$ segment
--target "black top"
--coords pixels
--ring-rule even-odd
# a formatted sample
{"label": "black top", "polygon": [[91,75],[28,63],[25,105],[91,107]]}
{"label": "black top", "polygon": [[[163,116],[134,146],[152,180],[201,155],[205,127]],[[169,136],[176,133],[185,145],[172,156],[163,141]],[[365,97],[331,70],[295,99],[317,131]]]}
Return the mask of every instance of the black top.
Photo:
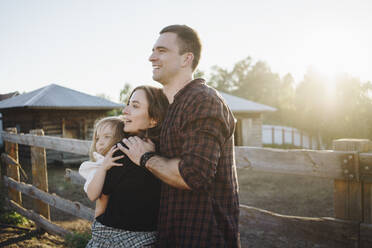
{"label": "black top", "polygon": [[157,220],[159,208],[160,194],[160,181],[147,170],[136,165],[124,154],[119,150],[113,156],[125,155],[125,157],[117,161],[124,165],[119,167],[115,166],[108,170],[106,175],[102,193],[109,195],[109,200],[105,212],[96,218],[97,221],[107,226],[130,231],[155,231],[157,226]]}

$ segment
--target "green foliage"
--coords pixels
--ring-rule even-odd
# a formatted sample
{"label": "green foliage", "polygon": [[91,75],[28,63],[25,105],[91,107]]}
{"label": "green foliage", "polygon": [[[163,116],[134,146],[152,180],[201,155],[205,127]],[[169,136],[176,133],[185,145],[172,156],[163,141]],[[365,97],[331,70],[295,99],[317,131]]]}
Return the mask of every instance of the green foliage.
{"label": "green foliage", "polygon": [[204,78],[205,74],[204,72],[198,69],[196,69],[193,76],[195,79],[198,78]]}
{"label": "green foliage", "polygon": [[8,224],[12,225],[16,225],[20,224],[21,225],[25,225],[29,224],[29,222],[27,218],[26,218],[14,211],[12,211],[6,208],[5,201],[5,190],[1,181],[0,182],[0,223]]}
{"label": "green foliage", "polygon": [[0,222],[6,224],[16,225],[18,224],[23,225],[27,225],[29,222],[27,218],[26,218],[14,211],[10,211],[6,210],[7,211],[2,211],[0,215]]}
{"label": "green foliage", "polygon": [[367,138],[372,139],[372,131],[371,127],[372,121],[371,110],[372,112],[372,100],[370,94],[372,88],[370,82],[363,83],[358,79],[345,74],[339,75],[332,81],[310,68],[305,75],[304,80],[300,82],[296,90],[296,95],[294,103],[296,116],[295,121],[296,126],[314,135],[319,134],[328,145],[333,139],[344,138]]}
{"label": "green foliage", "polygon": [[294,80],[291,74],[287,74],[281,79],[278,74],[271,72],[270,68],[265,62],[261,61],[253,63],[251,57],[248,57],[240,61],[235,64],[232,70],[228,70],[217,66],[213,66],[211,76],[207,83],[218,90],[250,100],[277,108],[277,112],[270,114],[265,114],[265,121],[274,124],[292,125],[292,119],[287,117],[293,112],[294,86]]}
{"label": "green foliage", "polygon": [[120,96],[119,98],[121,103],[122,103],[126,104],[128,101],[130,96],[131,90],[132,92],[132,87],[129,83],[125,83],[123,89],[122,88],[120,92]]}
{"label": "green foliage", "polygon": [[[329,79],[311,68],[305,73],[303,80],[296,86],[293,78],[290,73],[280,78],[278,74],[272,72],[269,66],[264,61],[253,62],[251,56],[237,62],[231,70],[216,66],[212,66],[208,84],[218,90],[253,101],[275,107],[278,111],[271,113],[265,113],[263,121],[267,123],[281,125],[289,125],[305,131],[314,136],[321,136],[325,145],[329,145],[333,139],[344,138],[367,138],[372,139],[372,82],[362,82],[358,79],[345,74],[340,75],[334,79]],[[333,88],[328,86],[333,84]]]}
{"label": "green foliage", "polygon": [[[123,87],[120,91],[119,99],[120,103],[126,104],[128,102],[130,94],[132,91],[132,87],[129,83],[125,83]],[[110,111],[106,114],[109,116],[117,116],[122,114],[122,109],[115,109]]]}
{"label": "green foliage", "polygon": [[87,244],[91,238],[91,232],[73,232],[75,233],[66,236],[65,239],[66,246],[70,248],[82,248],[86,247]]}

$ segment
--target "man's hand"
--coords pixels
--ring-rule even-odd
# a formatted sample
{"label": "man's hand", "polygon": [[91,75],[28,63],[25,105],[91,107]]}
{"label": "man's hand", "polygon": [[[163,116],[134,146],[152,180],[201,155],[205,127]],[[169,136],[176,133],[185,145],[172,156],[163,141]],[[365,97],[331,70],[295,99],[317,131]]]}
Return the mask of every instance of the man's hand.
{"label": "man's hand", "polygon": [[[159,156],[153,156],[146,164],[146,168],[162,181],[176,188],[182,189],[191,190],[191,189],[186,183],[180,174],[179,170],[179,166],[180,158],[174,158],[170,159]],[[151,152],[155,151],[155,144],[150,140],[143,140],[138,137],[131,137],[127,139],[123,139],[123,142],[128,148],[123,147],[121,144],[118,144],[118,148],[128,156],[135,164],[139,165],[141,156],[147,152]]]}
{"label": "man's hand", "polygon": [[124,144],[128,147],[128,149],[123,146],[119,143],[117,144],[118,148],[130,158],[135,164],[139,165],[141,156],[145,153],[155,151],[155,145],[151,140],[147,139],[146,141],[136,136],[133,137],[125,138],[122,140]]}

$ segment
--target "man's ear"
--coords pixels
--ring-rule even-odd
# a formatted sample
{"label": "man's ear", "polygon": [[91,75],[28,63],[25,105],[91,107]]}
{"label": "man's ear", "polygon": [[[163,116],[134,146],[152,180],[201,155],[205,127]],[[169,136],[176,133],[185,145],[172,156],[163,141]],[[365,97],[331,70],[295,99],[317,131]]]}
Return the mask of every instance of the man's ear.
{"label": "man's ear", "polygon": [[184,66],[188,65],[192,66],[192,64],[194,57],[193,53],[189,52],[188,52],[183,55],[185,55],[184,60]]}

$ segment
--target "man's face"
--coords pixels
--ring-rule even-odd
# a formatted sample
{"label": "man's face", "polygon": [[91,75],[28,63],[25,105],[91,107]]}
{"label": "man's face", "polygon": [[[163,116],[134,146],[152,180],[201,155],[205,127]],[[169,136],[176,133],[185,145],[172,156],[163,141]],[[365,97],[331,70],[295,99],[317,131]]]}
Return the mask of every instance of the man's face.
{"label": "man's face", "polygon": [[148,60],[152,63],[153,71],[153,79],[161,84],[165,85],[171,82],[180,72],[181,67],[183,66],[184,56],[179,54],[179,47],[177,39],[177,34],[169,32],[161,34],[154,45],[152,53]]}

